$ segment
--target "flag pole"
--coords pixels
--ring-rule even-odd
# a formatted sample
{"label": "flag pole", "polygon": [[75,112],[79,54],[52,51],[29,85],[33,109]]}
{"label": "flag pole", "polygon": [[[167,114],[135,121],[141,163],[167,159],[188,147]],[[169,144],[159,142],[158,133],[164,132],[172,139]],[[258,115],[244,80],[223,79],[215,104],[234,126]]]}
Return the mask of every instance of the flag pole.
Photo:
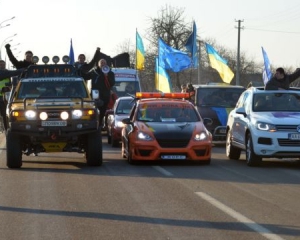
{"label": "flag pole", "polygon": [[200,62],[201,54],[201,42],[202,41],[198,40],[199,45],[198,56],[198,84],[201,84],[201,80],[200,75],[201,74],[200,71],[201,71],[200,66],[201,60]]}

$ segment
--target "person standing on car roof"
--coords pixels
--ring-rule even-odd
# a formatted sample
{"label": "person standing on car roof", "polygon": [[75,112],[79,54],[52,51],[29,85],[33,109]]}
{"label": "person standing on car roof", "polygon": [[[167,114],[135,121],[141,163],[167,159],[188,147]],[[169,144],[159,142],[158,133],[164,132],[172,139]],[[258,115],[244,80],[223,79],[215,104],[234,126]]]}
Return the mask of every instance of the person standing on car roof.
{"label": "person standing on car roof", "polygon": [[10,44],[6,44],[5,46],[8,57],[12,64],[16,69],[26,68],[31,65],[34,64],[33,61],[33,55],[32,51],[26,51],[25,54],[25,59],[20,61],[16,59],[12,52],[10,48]]}
{"label": "person standing on car roof", "polygon": [[[102,129],[103,123],[103,119],[105,115],[106,110],[109,103],[110,99],[111,88],[115,85],[115,74],[112,72],[105,59],[100,59],[97,66],[88,72],[82,72],[84,79],[91,79],[91,90],[96,89],[99,91],[100,99],[103,103],[101,107],[99,107],[100,113],[99,122]],[[100,53],[100,48],[99,51]]]}
{"label": "person standing on car roof", "polygon": [[[74,65],[77,70],[79,75],[83,77],[86,72],[87,72],[94,67],[99,59],[100,59],[99,54],[100,56],[100,48],[98,47],[92,59],[88,64],[86,61],[86,56],[83,54],[79,54],[78,57],[78,61],[75,62]],[[89,80],[87,79],[85,78],[85,80]]]}
{"label": "person standing on car roof", "polygon": [[291,83],[297,79],[299,76],[300,78],[300,68],[296,68],[298,69],[292,74],[285,74],[285,72],[283,68],[281,67],[279,68],[277,68],[274,76],[266,83],[265,90],[277,90],[284,89],[288,90],[290,86],[290,82]]}

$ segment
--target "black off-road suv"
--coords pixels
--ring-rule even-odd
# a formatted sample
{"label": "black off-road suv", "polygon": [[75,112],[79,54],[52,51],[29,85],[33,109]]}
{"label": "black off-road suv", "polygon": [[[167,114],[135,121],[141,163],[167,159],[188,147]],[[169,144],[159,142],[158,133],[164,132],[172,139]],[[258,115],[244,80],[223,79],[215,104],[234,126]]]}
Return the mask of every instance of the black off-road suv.
{"label": "black off-road suv", "polygon": [[[98,107],[97,92],[93,92],[93,98],[89,92],[86,83],[81,77],[77,75],[76,70],[73,65],[67,64],[58,64],[59,58],[53,57],[54,64],[32,65],[25,70],[20,78],[13,86],[7,107],[7,116],[8,128],[6,132],[7,164],[8,168],[20,168],[22,165],[22,155],[37,154],[41,152],[77,152],[85,155],[87,164],[91,166],[100,166],[102,163],[102,140],[101,131],[99,128],[99,112]],[[44,57],[43,60],[46,64],[50,59]],[[64,62],[68,62],[68,57],[64,56]]]}
{"label": "black off-road suv", "polygon": [[213,139],[213,143],[218,144],[225,144],[226,140],[226,126],[228,117],[228,113],[234,108],[240,95],[246,89],[242,86],[239,86],[219,83],[221,84],[212,84],[194,85],[195,93],[195,104],[201,116],[206,122],[206,128],[212,133]]}

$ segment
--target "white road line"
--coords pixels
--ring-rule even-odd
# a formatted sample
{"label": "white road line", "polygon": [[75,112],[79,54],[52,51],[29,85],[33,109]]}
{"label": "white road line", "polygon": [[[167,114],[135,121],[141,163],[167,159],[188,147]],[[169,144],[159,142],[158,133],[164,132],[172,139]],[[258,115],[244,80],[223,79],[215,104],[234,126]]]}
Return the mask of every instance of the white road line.
{"label": "white road line", "polygon": [[270,240],[284,240],[284,239],[277,235],[273,233],[267,229],[248,218],[244,216],[236,211],[232,209],[215,199],[203,192],[195,192],[196,196],[197,195],[208,202],[222,211],[235,219],[240,222],[244,224],[256,232],[260,234],[266,238]]}
{"label": "white road line", "polygon": [[174,175],[163,168],[159,166],[154,166],[152,167],[161,173],[166,176],[172,176]]}

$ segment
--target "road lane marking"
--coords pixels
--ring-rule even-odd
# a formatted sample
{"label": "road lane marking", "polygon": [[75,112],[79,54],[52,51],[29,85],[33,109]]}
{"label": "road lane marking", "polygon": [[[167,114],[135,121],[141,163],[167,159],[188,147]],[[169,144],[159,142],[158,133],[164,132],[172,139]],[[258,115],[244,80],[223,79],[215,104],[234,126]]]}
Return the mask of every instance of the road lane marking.
{"label": "road lane marking", "polygon": [[203,192],[195,192],[196,196],[197,195],[211,204],[230,216],[240,222],[244,224],[256,232],[260,234],[266,238],[270,240],[284,240],[284,239],[277,235],[273,233],[269,230],[251,220],[238,212],[234,210],[217,200],[207,194]]}
{"label": "road lane marking", "polygon": [[161,173],[166,176],[172,176],[174,175],[163,168],[159,166],[154,166],[152,167]]}

